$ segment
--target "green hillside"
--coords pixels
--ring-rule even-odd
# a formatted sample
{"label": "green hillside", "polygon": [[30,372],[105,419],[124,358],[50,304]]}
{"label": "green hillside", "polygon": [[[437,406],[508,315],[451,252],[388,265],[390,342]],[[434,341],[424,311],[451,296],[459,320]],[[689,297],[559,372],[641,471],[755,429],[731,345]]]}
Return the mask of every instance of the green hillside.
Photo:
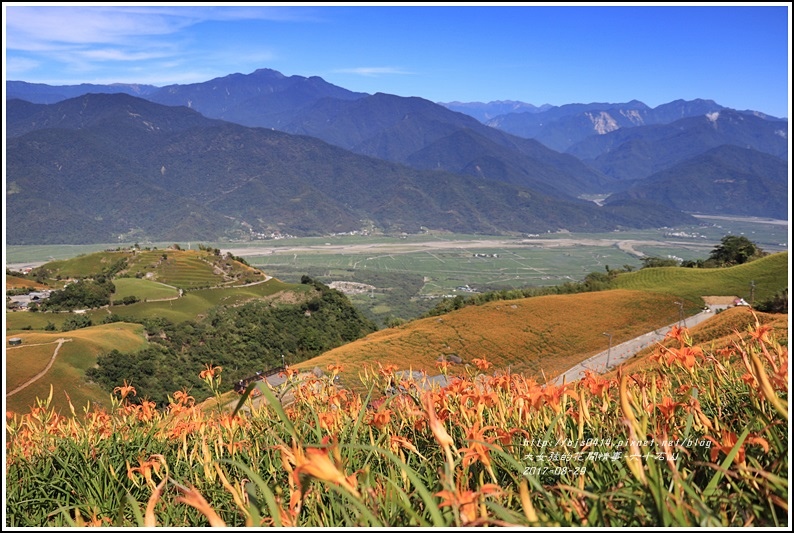
{"label": "green hillside", "polygon": [[614,288],[670,293],[692,302],[697,302],[703,296],[737,296],[750,301],[751,297],[757,302],[770,298],[779,291],[789,286],[788,252],[774,254],[746,263],[726,268],[713,268],[703,269],[672,267],[646,268],[633,272],[620,274],[614,281]]}
{"label": "green hillside", "polygon": [[147,279],[187,290],[198,288],[239,285],[266,280],[265,273],[251,267],[228,255],[221,255],[218,250],[144,249],[133,248],[111,251],[104,251],[81,255],[71,259],[51,261],[33,270],[29,276],[39,280],[50,280],[54,283],[61,279],[88,278],[103,275],[114,278],[130,277]]}

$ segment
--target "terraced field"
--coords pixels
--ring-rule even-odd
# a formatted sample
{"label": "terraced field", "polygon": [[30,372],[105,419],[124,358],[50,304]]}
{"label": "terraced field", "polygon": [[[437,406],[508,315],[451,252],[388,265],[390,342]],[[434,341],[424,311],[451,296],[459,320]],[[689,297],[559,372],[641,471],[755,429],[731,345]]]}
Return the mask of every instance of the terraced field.
{"label": "terraced field", "polygon": [[213,286],[219,283],[219,277],[214,271],[213,266],[201,258],[197,253],[185,251],[177,253],[167,250],[153,250],[140,252],[128,267],[128,274],[133,275],[143,274],[148,279],[184,289]]}

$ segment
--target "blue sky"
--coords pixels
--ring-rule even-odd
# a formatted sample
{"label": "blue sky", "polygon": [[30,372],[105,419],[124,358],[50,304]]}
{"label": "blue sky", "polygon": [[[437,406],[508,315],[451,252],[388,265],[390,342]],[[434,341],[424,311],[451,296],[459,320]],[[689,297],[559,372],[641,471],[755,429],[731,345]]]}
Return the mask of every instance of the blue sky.
{"label": "blue sky", "polygon": [[286,75],[319,76],[331,83],[355,91],[422,97],[436,102],[516,100],[536,105],[640,100],[652,107],[678,99],[706,98],[739,110],[749,109],[788,118],[790,97],[790,3],[701,5],[687,4],[588,5],[488,4],[428,5],[293,5],[269,3],[169,5],[165,4],[41,5],[9,2],[3,4],[4,79],[56,85],[117,82],[162,85],[201,82],[235,73],[248,74],[259,68],[271,68]]}

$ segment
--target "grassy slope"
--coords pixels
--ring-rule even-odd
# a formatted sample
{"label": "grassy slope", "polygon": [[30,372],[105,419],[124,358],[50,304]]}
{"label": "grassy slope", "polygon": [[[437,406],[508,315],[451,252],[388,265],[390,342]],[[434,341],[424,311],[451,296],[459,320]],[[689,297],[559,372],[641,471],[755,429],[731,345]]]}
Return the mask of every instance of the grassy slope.
{"label": "grassy slope", "polygon": [[[469,363],[475,358],[484,358],[494,363],[496,368],[506,368],[538,377],[554,375],[605,349],[604,331],[612,332],[615,345],[652,330],[675,323],[679,317],[676,301],[684,300],[684,315],[695,314],[703,304],[702,296],[721,295],[745,296],[751,282],[755,283],[757,300],[788,286],[788,253],[778,253],[748,264],[721,269],[652,268],[619,275],[615,284],[622,288],[603,292],[543,297],[490,303],[485,305],[465,308],[445,315],[411,322],[401,327],[383,330],[299,364],[298,368],[310,369],[317,365],[324,370],[329,364],[340,363],[346,368],[341,377],[353,388],[358,381],[357,374],[364,364],[392,363],[403,369],[425,370],[430,376],[439,373],[435,363],[439,355],[455,353]],[[451,372],[462,372],[462,368],[453,366]]]}
{"label": "grassy slope", "polygon": [[53,404],[65,414],[69,410],[64,390],[68,392],[75,407],[80,410],[87,402],[108,404],[108,394],[97,386],[86,384],[82,380],[85,370],[94,365],[98,354],[115,349],[126,352],[136,351],[144,347],[146,343],[141,324],[115,323],[65,332],[21,332],[14,335],[23,339],[23,345],[18,348],[7,348],[6,353],[6,391],[12,390],[45,368],[56,346],[55,341],[60,338],[72,340],[63,344],[53,365],[44,376],[21,391],[6,399],[6,410],[26,413],[34,405],[36,398],[46,398],[53,386]]}
{"label": "grassy slope", "polygon": [[128,258],[132,257],[132,251],[104,251],[81,255],[70,259],[56,260],[49,262],[41,266],[50,272],[52,277],[59,276],[62,278],[77,278],[100,273],[104,270],[123,258]]}

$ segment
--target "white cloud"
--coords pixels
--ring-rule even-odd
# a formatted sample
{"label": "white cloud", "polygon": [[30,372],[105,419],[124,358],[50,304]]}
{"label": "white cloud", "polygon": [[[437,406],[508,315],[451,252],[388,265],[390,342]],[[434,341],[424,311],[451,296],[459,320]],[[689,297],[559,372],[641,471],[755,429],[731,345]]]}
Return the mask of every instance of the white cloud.
{"label": "white cloud", "polygon": [[6,61],[5,68],[14,72],[19,73],[28,71],[36,69],[40,66],[40,62],[31,59],[18,57],[9,57]]}
{"label": "white cloud", "polygon": [[356,67],[358,68],[337,69],[332,72],[354,74],[371,77],[376,77],[382,75],[408,75],[412,73],[401,68],[395,67]]}
{"label": "white cloud", "polygon": [[313,20],[312,11],[270,6],[218,7],[173,6],[169,7],[139,6],[7,6],[6,11],[6,44],[9,49],[22,50],[39,50],[58,45],[71,44],[127,44],[131,38],[171,35],[200,22],[212,21],[255,20],[290,21]]}
{"label": "white cloud", "polygon": [[[103,83],[98,78],[119,75],[125,76],[145,75],[134,82],[164,84],[202,81],[227,74],[233,70],[244,72],[252,71],[276,60],[278,55],[261,42],[255,47],[242,47],[233,39],[211,44],[195,37],[191,27],[200,23],[214,21],[267,20],[283,22],[302,21],[316,22],[317,9],[246,5],[241,7],[116,5],[94,6],[56,5],[44,6],[4,4],[6,59],[6,71],[13,80],[26,75],[43,83],[66,83],[75,80]],[[180,74],[175,71],[184,67],[197,58],[201,59],[203,74],[195,72]],[[46,72],[34,72],[37,66],[48,65]]]}
{"label": "white cloud", "polygon": [[142,61],[156,59],[170,56],[168,54],[152,52],[150,53],[144,52],[129,52],[118,49],[94,49],[79,52],[76,54],[87,60],[114,61]]}
{"label": "white cloud", "polygon": [[188,19],[151,14],[133,13],[116,8],[58,6],[60,7],[19,7],[9,6],[6,13],[7,33],[6,43],[9,50],[37,50],[45,48],[66,45],[122,44],[129,42],[129,37],[136,37],[172,34],[193,22]]}

